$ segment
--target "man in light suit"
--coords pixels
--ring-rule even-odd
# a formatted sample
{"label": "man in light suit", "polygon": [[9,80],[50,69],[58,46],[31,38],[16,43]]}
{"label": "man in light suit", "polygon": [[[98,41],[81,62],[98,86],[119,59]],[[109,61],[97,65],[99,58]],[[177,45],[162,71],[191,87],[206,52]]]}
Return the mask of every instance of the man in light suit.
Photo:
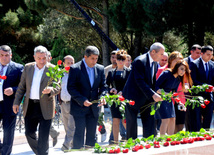
{"label": "man in light suit", "polygon": [[14,133],[16,121],[16,113],[15,115],[12,109],[13,103],[15,96],[16,91],[20,80],[23,69],[23,65],[11,61],[12,55],[12,51],[10,47],[6,45],[2,45],[1,47],[0,45],[0,75],[3,76],[7,76],[6,80],[4,80],[0,79],[1,84],[0,85],[0,121],[2,121],[3,129],[3,145],[1,142],[0,147],[0,154],[4,155],[8,155],[11,154],[14,137]]}
{"label": "man in light suit", "polygon": [[[214,86],[214,62],[212,61],[211,60],[213,56],[213,47],[209,46],[203,46],[201,49],[201,57],[195,61],[191,64],[191,76],[193,81],[193,85],[199,85],[206,84]],[[211,91],[213,92],[206,92],[198,94],[196,94],[201,96],[205,99],[209,100],[210,102],[204,109],[200,107],[195,107],[194,111],[190,109],[190,118],[189,118],[191,123],[190,126],[189,131],[198,131],[202,128],[208,129],[210,128],[211,120],[212,120],[213,108],[214,104],[213,95],[214,90]],[[203,121],[202,119],[203,116]]]}
{"label": "man in light suit", "polygon": [[126,109],[127,133],[127,139],[131,138],[136,139],[137,137],[137,116],[139,111],[140,111],[142,123],[143,125],[143,137],[147,138],[151,135],[155,135],[156,134],[155,125],[155,117],[150,115],[151,107],[145,108],[149,105],[148,104],[155,101],[155,102],[162,101],[162,98],[155,91],[156,74],[158,66],[157,62],[161,59],[162,55],[164,54],[165,48],[161,43],[155,42],[157,43],[152,44],[150,48],[150,51],[144,54],[139,56],[133,61],[132,65],[132,69],[123,91],[123,96],[127,99],[135,101],[135,105],[130,107],[127,103]]}
{"label": "man in light suit", "polygon": [[106,90],[105,78],[104,71],[104,66],[97,64],[99,54],[99,50],[94,46],[88,46],[85,51],[84,59],[77,63],[71,66],[69,73],[67,88],[68,91],[71,96],[70,107],[71,111],[70,111],[74,118],[75,124],[76,129],[75,130],[73,142],[73,149],[79,149],[84,146],[84,141],[85,129],[86,131],[86,136],[85,147],[93,147],[96,141],[95,137],[98,120],[99,112],[99,106],[105,104],[105,100],[101,100],[101,102],[98,106],[98,103],[92,103],[92,101],[98,100],[100,95],[102,95]]}
{"label": "man in light suit", "polygon": [[[49,67],[53,67],[55,66],[47,62],[47,49],[43,46],[37,46],[34,50],[34,56],[35,62],[30,63],[26,64],[23,72],[21,78],[15,97],[13,105],[13,110],[16,114],[19,110],[19,106],[24,95],[26,95],[23,105],[23,114],[25,122],[25,134],[28,142],[30,146],[36,155],[41,155],[48,154],[49,144],[49,140],[48,142],[50,128],[52,120],[55,114],[55,95],[59,94],[60,89],[57,85],[55,89],[52,85],[46,87],[50,78],[46,74]],[[37,138],[36,133],[38,124],[39,125],[38,132],[39,137]],[[40,96],[43,94],[43,97]]]}

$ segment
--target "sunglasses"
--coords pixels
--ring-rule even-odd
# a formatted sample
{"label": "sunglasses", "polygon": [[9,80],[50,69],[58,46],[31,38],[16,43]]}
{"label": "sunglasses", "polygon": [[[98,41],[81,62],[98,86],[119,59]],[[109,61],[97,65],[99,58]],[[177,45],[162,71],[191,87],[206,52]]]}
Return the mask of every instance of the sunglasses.
{"label": "sunglasses", "polygon": [[125,61],[125,59],[121,58],[117,58],[118,61]]}

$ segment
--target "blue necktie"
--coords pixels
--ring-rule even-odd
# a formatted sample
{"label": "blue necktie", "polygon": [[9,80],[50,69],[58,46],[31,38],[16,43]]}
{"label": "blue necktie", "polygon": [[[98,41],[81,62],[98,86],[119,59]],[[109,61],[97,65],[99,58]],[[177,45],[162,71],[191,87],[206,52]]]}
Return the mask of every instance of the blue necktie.
{"label": "blue necktie", "polygon": [[[5,65],[0,65],[2,66],[0,71],[0,75],[3,76],[4,69]],[[3,79],[0,79],[0,83],[2,80]]]}
{"label": "blue necktie", "polygon": [[94,81],[93,71],[92,68],[89,68],[88,66],[89,77],[90,83],[92,88]]}
{"label": "blue necktie", "polygon": [[208,67],[208,63],[205,63],[206,73],[206,79],[208,79],[208,74],[209,72]]}

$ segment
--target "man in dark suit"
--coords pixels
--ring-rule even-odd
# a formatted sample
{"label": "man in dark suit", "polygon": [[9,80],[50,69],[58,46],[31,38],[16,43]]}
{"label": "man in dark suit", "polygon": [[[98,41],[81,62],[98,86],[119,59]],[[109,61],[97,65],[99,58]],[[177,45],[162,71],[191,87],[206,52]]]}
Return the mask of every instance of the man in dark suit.
{"label": "man in dark suit", "polygon": [[143,137],[148,137],[153,134],[154,135],[156,134],[155,127],[155,121],[154,116],[150,115],[151,108],[147,107],[149,103],[154,102],[162,101],[162,98],[154,91],[155,89],[156,76],[157,67],[158,69],[157,63],[161,58],[164,53],[165,49],[165,48],[161,43],[155,42],[157,43],[152,44],[149,52],[137,57],[133,62],[132,65],[132,69],[130,74],[123,91],[123,96],[127,99],[136,101],[134,106],[129,106],[127,103],[126,110],[127,132],[127,138],[131,138],[136,139],[137,137],[137,116],[139,111],[140,111],[142,123],[143,125]]}
{"label": "man in dark suit", "polygon": [[[213,56],[213,48],[210,46],[203,46],[201,50],[201,57],[192,63],[191,68],[191,76],[193,81],[193,85],[199,85],[206,84],[214,86],[214,64],[211,60]],[[192,131],[199,131],[201,127],[206,129],[210,128],[210,124],[212,119],[213,109],[213,104],[214,106],[213,99],[213,91],[211,92],[206,92],[199,94],[201,96],[205,98],[203,99],[207,99],[211,102],[205,107],[207,108],[203,109],[201,107],[197,107],[193,110],[191,110],[190,119],[191,124],[189,130]],[[203,120],[201,123],[202,117],[203,115]]]}
{"label": "man in dark suit", "polygon": [[86,131],[86,137],[85,146],[90,147],[94,146],[96,141],[95,139],[96,129],[98,121],[99,111],[99,106],[105,104],[105,100],[102,100],[100,104],[91,102],[99,99],[99,95],[102,95],[106,90],[105,78],[104,71],[104,66],[97,64],[99,54],[99,50],[94,46],[88,46],[85,51],[84,58],[83,60],[71,66],[69,73],[67,88],[68,91],[71,96],[71,101],[70,111],[74,118],[75,124],[76,129],[75,130],[73,142],[73,149],[79,149],[84,146],[84,141],[85,129]]}
{"label": "man in dark suit", "polygon": [[13,113],[12,107],[15,95],[21,76],[23,68],[24,68],[23,65],[11,61],[12,55],[12,51],[10,47],[6,45],[2,45],[1,47],[0,45],[0,75],[2,76],[6,76],[6,80],[0,79],[1,84],[0,85],[0,121],[2,121],[3,127],[3,145],[1,142],[0,147],[0,154],[4,155],[8,155],[11,154],[14,137],[14,133],[16,121],[16,114]]}
{"label": "man in dark suit", "polygon": [[[55,66],[47,62],[47,49],[43,46],[39,45],[34,50],[34,56],[35,62],[33,62],[26,64],[23,72],[21,78],[19,85],[15,95],[15,99],[13,105],[13,110],[16,114],[19,110],[19,106],[21,102],[24,95],[26,95],[23,105],[23,114],[25,122],[25,134],[28,142],[31,148],[36,155],[43,155],[48,154],[49,144],[49,133],[51,125],[52,119],[55,115],[55,96],[60,92],[60,88],[56,85],[55,89],[52,85],[52,83],[47,87],[50,78],[46,74],[48,71],[49,67],[53,67]],[[37,128],[38,126],[38,139],[36,134]]]}
{"label": "man in dark suit", "polygon": [[[183,59],[188,63],[190,69],[191,69],[191,65],[193,62],[194,61],[198,59],[199,57],[200,59],[201,53],[201,46],[197,44],[194,44],[191,48],[190,52],[191,54],[187,57]],[[191,112],[191,108],[187,108],[186,112],[185,121],[185,127],[187,131],[189,131],[191,123],[190,117],[191,113],[190,110]]]}
{"label": "man in dark suit", "polygon": [[188,63],[189,67],[191,64],[191,62],[195,61],[197,59],[201,56],[201,46],[197,44],[194,44],[191,48],[190,53],[192,54],[187,57],[183,59]]}

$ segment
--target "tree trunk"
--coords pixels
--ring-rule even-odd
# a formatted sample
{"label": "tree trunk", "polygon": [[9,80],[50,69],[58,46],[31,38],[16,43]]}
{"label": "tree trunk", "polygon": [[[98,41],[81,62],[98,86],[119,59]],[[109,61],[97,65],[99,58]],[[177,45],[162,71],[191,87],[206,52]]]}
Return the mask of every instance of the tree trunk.
{"label": "tree trunk", "polygon": [[135,57],[133,59],[137,57],[138,56],[140,55],[138,54],[145,52],[143,51],[142,50],[141,44],[142,40],[142,33],[140,32],[136,32],[135,35],[134,43],[134,47],[135,47],[133,55]]}
{"label": "tree trunk", "polygon": [[[103,10],[104,14],[103,18],[104,16],[103,21],[103,31],[108,37],[109,35],[109,23],[107,15],[107,13],[106,13],[108,9],[108,0],[103,0]],[[110,57],[109,46],[107,42],[103,39],[102,40],[102,45],[103,61],[103,65],[106,66],[110,64]]]}

